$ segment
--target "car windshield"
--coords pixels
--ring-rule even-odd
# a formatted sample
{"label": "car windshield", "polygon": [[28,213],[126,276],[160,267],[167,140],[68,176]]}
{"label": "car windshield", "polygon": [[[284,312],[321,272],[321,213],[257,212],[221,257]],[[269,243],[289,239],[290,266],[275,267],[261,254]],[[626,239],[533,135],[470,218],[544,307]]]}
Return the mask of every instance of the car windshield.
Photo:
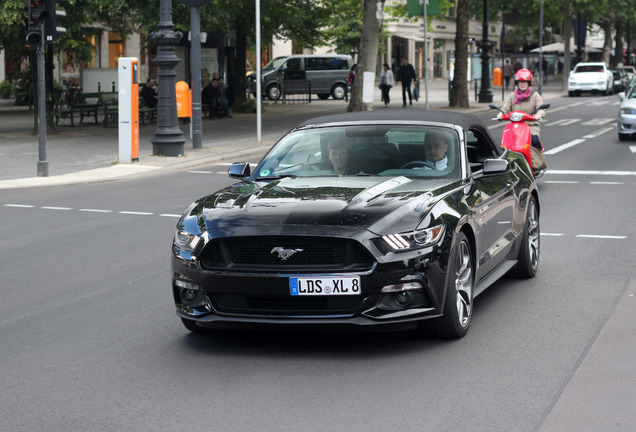
{"label": "car windshield", "polygon": [[380,125],[365,125],[363,126],[329,127],[300,130],[288,134],[273,148],[255,170],[253,178],[257,180],[277,179],[283,177],[352,176],[400,176],[438,178],[444,177],[449,178],[459,177],[459,147],[457,133],[452,129],[428,126]]}
{"label": "car windshield", "polygon": [[603,68],[602,66],[592,65],[586,65],[584,66],[578,66],[575,70],[576,73],[595,72],[603,72]]}
{"label": "car windshield", "polygon": [[287,58],[288,57],[276,57],[264,66],[263,69],[275,69],[284,62]]}

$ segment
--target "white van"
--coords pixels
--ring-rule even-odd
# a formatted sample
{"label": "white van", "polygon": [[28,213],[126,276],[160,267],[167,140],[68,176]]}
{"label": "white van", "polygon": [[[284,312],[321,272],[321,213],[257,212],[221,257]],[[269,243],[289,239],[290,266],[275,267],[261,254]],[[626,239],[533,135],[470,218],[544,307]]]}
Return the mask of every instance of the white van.
{"label": "white van", "polygon": [[[280,92],[277,84],[284,79],[310,79],[311,93],[317,95],[321,99],[327,99],[330,95],[335,99],[342,99],[346,96],[348,78],[353,62],[352,56],[346,55],[327,54],[325,55],[294,55],[282,57],[277,57],[268,63],[262,70],[262,90],[269,99],[274,100],[280,98]],[[251,93],[255,94],[255,88],[253,84]]]}

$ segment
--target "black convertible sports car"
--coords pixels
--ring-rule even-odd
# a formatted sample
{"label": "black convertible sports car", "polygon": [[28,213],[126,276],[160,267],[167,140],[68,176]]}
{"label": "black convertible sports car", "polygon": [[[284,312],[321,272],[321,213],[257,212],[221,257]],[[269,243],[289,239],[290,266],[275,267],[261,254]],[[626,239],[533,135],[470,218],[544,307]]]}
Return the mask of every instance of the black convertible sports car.
{"label": "black convertible sports car", "polygon": [[233,163],[228,174],[238,182],[191,204],[178,222],[172,249],[173,293],[178,315],[190,331],[250,325],[387,326],[423,328],[441,337],[458,338],[466,334],[471,321],[474,297],[509,271],[524,278],[536,275],[539,259],[539,198],[536,183],[524,157],[497,146],[483,123],[473,115],[431,111],[374,111],[322,117],[307,121],[290,131],[270,150],[252,173],[248,163]]}

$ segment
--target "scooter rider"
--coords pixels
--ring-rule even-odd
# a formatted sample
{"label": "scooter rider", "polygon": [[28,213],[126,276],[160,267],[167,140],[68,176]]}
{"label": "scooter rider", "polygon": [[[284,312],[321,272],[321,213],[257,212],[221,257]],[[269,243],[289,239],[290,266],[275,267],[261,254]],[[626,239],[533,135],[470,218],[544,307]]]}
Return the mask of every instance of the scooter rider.
{"label": "scooter rider", "polygon": [[[540,94],[532,89],[532,80],[533,76],[531,71],[524,68],[517,71],[514,76],[516,88],[506,99],[501,109],[504,113],[508,113],[512,111],[522,111],[531,114],[536,111],[534,115],[534,119],[526,122],[530,127],[532,146],[543,152],[543,146],[540,139],[540,126],[539,121],[545,114],[545,110],[537,108],[544,103]],[[502,114],[501,112],[496,117],[501,118]]]}

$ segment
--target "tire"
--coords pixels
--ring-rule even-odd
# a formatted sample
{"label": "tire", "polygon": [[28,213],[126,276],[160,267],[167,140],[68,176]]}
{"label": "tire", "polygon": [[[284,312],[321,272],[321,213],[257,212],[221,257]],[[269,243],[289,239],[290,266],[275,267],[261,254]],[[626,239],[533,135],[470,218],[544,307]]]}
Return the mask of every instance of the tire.
{"label": "tire", "polygon": [[276,100],[280,99],[281,95],[279,89],[276,84],[271,84],[273,85],[268,86],[266,90],[266,94],[268,99],[271,100]]}
{"label": "tire", "polygon": [[630,139],[630,135],[624,134],[618,134],[618,137],[620,141],[628,141]]}
{"label": "tire", "polygon": [[540,253],[540,234],[539,213],[537,204],[535,199],[532,195],[529,201],[526,221],[518,257],[518,261],[511,271],[514,276],[522,278],[531,278],[535,276],[538,269]]}
{"label": "tire", "polygon": [[576,96],[576,92],[572,91],[568,91],[568,97],[572,97]]}
{"label": "tire", "polygon": [[430,322],[425,320],[421,324],[421,328],[432,331],[435,336],[450,339],[457,339],[463,337],[468,331],[472,317],[473,304],[474,272],[474,259],[470,244],[465,234],[461,231],[456,238],[455,246],[451,249],[447,273],[446,292],[442,316]]}
{"label": "tire", "polygon": [[205,330],[200,327],[196,325],[195,321],[188,319],[184,318],[180,318],[184,326],[191,332],[197,334],[201,334],[205,332]]}
{"label": "tire", "polygon": [[321,93],[317,95],[319,99],[324,100],[325,100],[329,98],[330,94],[326,93]]}
{"label": "tire", "polygon": [[335,100],[339,100],[344,99],[344,98],[346,94],[346,89],[345,85],[341,84],[337,84],[332,88],[331,95]]}

